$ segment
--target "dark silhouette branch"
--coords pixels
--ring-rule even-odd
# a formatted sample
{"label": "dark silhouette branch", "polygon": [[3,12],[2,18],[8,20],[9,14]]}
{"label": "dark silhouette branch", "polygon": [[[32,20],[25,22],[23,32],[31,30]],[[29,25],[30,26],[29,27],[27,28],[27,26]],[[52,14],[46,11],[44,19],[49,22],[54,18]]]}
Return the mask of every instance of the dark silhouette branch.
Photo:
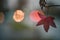
{"label": "dark silhouette branch", "polygon": [[50,5],[47,7],[60,7],[60,5]]}

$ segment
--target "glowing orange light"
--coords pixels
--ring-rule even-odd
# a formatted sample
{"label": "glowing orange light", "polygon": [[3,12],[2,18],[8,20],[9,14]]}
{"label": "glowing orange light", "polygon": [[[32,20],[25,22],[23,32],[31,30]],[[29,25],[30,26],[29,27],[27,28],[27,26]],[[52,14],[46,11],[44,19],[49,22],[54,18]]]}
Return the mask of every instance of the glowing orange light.
{"label": "glowing orange light", "polygon": [[44,13],[40,10],[41,11],[38,10],[34,10],[36,11],[32,11],[30,14],[30,18],[32,21],[37,22],[41,20],[42,18],[39,17],[38,12],[42,15],[44,15]]}
{"label": "glowing orange light", "polygon": [[24,12],[21,10],[16,10],[14,13],[13,17],[14,21],[19,22],[21,22],[24,18]]}
{"label": "glowing orange light", "polygon": [[4,21],[4,16],[3,12],[0,12],[0,23],[3,23]]}

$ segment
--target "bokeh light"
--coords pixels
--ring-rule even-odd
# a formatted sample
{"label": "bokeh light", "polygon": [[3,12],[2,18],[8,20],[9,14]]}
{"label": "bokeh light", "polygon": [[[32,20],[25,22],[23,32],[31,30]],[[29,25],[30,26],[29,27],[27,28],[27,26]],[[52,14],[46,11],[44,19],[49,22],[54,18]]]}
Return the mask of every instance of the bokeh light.
{"label": "bokeh light", "polygon": [[[29,18],[30,16],[30,18],[33,22],[37,22],[41,20],[42,18],[38,15],[38,11],[41,15],[44,15],[44,12],[43,13],[40,9],[40,12],[39,10],[35,10],[31,12]],[[42,16],[44,17],[46,16]]]}
{"label": "bokeh light", "polygon": [[3,23],[4,21],[4,16],[3,12],[0,12],[0,23]]}
{"label": "bokeh light", "polygon": [[23,21],[24,17],[24,12],[21,10],[16,10],[14,13],[13,18],[15,22],[19,22]]}

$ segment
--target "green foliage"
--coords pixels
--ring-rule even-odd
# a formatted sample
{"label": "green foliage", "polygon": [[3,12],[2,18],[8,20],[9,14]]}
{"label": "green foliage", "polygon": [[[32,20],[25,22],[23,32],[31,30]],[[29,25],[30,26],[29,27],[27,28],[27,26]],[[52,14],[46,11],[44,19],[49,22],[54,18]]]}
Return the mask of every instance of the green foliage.
{"label": "green foliage", "polygon": [[30,27],[29,27],[23,23],[11,23],[11,28],[12,26],[13,30],[17,31],[21,31],[26,29],[30,29]]}

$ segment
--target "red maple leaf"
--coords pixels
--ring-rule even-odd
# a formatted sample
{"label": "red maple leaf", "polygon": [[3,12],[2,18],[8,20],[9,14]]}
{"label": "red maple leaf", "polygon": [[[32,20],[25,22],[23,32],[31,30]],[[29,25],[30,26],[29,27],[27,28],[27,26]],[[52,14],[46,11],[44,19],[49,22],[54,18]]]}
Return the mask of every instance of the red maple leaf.
{"label": "red maple leaf", "polygon": [[42,19],[41,22],[40,20],[36,26],[42,25],[43,23],[44,27],[44,29],[47,33],[49,28],[49,23],[46,17],[45,19]]}
{"label": "red maple leaf", "polygon": [[47,17],[46,16],[42,14],[41,15],[38,11],[38,16],[43,19]]}
{"label": "red maple leaf", "polygon": [[56,28],[56,26],[54,22],[54,20],[55,18],[50,16],[45,18],[41,20],[40,20],[36,26],[42,25],[43,23],[44,27],[44,29],[47,33],[49,29],[49,26],[51,26],[55,28]]}

